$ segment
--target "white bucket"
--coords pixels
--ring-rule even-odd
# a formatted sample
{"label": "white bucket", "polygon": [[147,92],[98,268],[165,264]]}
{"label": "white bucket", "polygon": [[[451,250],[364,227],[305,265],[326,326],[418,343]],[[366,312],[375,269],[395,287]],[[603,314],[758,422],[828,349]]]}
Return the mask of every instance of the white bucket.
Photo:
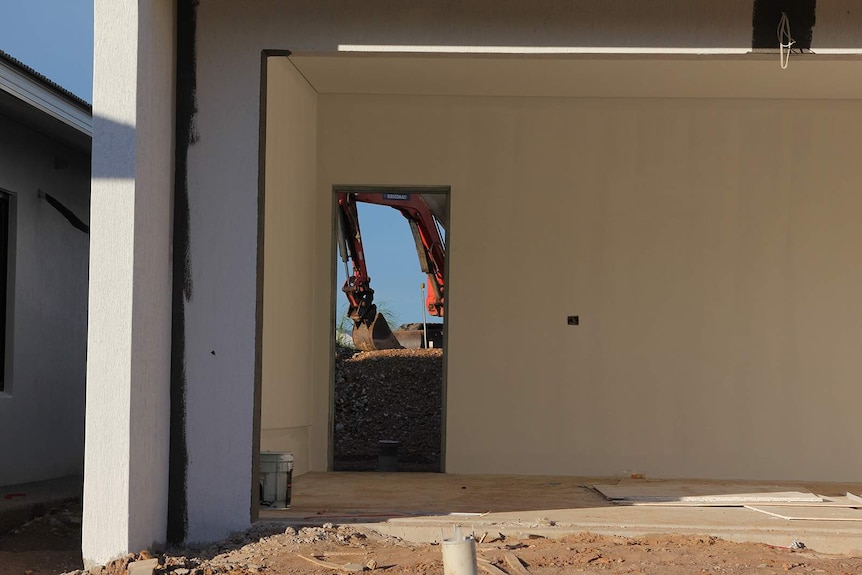
{"label": "white bucket", "polygon": [[294,458],[291,452],[265,451],[260,453],[260,464],[259,473],[261,505],[280,508],[285,508],[290,506],[292,479],[292,474],[294,463]]}
{"label": "white bucket", "polygon": [[474,537],[456,537],[449,539],[444,539],[442,543],[442,552],[444,571],[444,575],[477,575],[476,543]]}

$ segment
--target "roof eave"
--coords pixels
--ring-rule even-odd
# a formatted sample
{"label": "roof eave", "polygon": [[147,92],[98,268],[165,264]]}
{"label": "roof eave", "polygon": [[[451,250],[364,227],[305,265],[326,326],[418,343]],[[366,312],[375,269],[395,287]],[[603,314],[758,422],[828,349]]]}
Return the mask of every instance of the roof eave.
{"label": "roof eave", "polygon": [[0,58],[0,90],[8,93],[43,113],[56,119],[86,135],[92,138],[92,113],[77,103],[62,95],[30,75],[24,73],[15,66]]}

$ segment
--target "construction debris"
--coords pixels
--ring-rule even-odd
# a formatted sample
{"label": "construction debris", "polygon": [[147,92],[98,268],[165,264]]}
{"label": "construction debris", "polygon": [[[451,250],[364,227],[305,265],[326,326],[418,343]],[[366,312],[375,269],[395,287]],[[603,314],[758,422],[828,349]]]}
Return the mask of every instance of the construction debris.
{"label": "construction debris", "polygon": [[[603,536],[586,532],[555,539],[536,539],[519,543],[515,554],[503,544],[483,544],[478,563],[483,572],[495,575],[550,575],[580,572],[616,574],[657,573],[664,575],[687,575],[693,573],[708,573],[724,575],[775,574],[789,570],[810,573],[862,573],[862,558],[818,553],[808,549],[800,542],[793,542],[792,549],[752,543],[732,543],[713,536],[659,535],[637,537]],[[342,526],[325,529],[321,527],[289,528],[275,524],[259,524],[222,542],[199,549],[174,549],[154,557],[158,562],[153,575],[300,575],[349,573],[374,569],[389,575],[431,575],[443,573],[439,546],[410,543],[363,528]],[[129,565],[145,557],[139,554],[117,560],[105,568],[73,572],[77,575],[127,575]],[[5,571],[7,557],[0,552],[0,575],[20,575],[25,570]],[[58,571],[38,570],[35,575]]]}
{"label": "construction debris", "polygon": [[500,569],[491,563],[486,561],[479,561],[478,566],[491,575],[508,575],[506,572]]}
{"label": "construction debris", "polygon": [[340,471],[377,470],[379,442],[383,440],[398,441],[398,470],[403,471],[439,471],[441,466],[442,349],[406,349],[354,353],[341,349],[336,359],[334,402],[335,433],[334,438],[334,469]]}
{"label": "construction debris", "polygon": [[327,568],[348,572],[361,572],[366,570],[366,566],[354,563],[340,564],[330,562],[314,557],[308,557],[301,554],[297,554],[298,557],[313,564]]}
{"label": "construction debris", "polygon": [[828,521],[849,521],[862,522],[862,510],[853,508],[835,507],[831,507],[825,506],[820,508],[811,506],[801,507],[789,505],[779,506],[764,506],[746,505],[744,508],[787,520]]}
{"label": "construction debris", "polygon": [[663,480],[644,481],[623,480],[614,485],[598,484],[591,487],[614,503],[633,504],[681,504],[739,506],[750,504],[775,503],[783,504],[794,503],[820,503],[825,500],[803,487],[796,487],[735,483],[699,482],[695,483]]}
{"label": "construction debris", "polygon": [[514,553],[510,552],[504,552],[503,556],[506,562],[509,566],[511,570],[511,575],[531,575],[529,571],[525,567],[520,560]]}

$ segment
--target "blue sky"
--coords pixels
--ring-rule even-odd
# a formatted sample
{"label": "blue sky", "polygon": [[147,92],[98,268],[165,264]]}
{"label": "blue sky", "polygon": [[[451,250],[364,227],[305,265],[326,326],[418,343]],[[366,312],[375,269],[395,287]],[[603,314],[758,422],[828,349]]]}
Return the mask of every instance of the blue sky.
{"label": "blue sky", "polygon": [[[386,316],[392,328],[404,323],[421,322],[424,305],[420,284],[427,283],[427,277],[421,271],[411,230],[407,221],[400,213],[390,207],[358,203],[358,210],[368,273],[371,278],[371,285],[375,292],[375,300],[381,309],[391,313],[392,317]],[[345,279],[344,266],[339,258],[337,262],[339,291]],[[337,298],[339,312],[344,313],[347,307],[346,298],[339,292]],[[442,320],[428,316],[428,321],[438,322]]]}
{"label": "blue sky", "polygon": [[[93,0],[0,0],[0,49],[11,55],[85,100],[92,102],[93,60]],[[369,272],[377,301],[395,317],[388,318],[392,324],[422,321],[423,304],[419,285],[427,280],[420,270],[409,226],[404,218],[392,208],[360,204],[359,210]],[[339,292],[344,280],[343,265],[338,261],[337,308],[343,313],[346,309],[346,298]]]}
{"label": "blue sky", "polygon": [[92,101],[93,23],[93,0],[0,0],[0,48],[14,57],[85,100]]}

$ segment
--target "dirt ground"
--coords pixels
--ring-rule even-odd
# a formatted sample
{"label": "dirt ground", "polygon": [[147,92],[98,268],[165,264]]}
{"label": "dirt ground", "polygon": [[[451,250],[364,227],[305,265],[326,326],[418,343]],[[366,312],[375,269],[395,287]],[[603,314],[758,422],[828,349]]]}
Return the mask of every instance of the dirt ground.
{"label": "dirt ground", "polygon": [[52,510],[48,514],[31,521],[17,529],[0,536],[0,575],[37,575],[54,574],[82,568],[81,550],[81,503],[77,502],[63,505]]}
{"label": "dirt ground", "polygon": [[[559,573],[697,575],[820,573],[840,575],[862,575],[862,557],[832,556],[801,549],[778,548],[760,544],[738,544],[707,536],[652,536],[632,538],[600,536],[584,533],[557,540],[528,537],[502,539],[495,533],[476,533],[477,539],[485,538],[478,546],[479,573],[540,575]],[[381,535],[371,530],[348,526],[305,527],[299,530],[274,524],[258,524],[247,532],[203,549],[176,549],[154,557],[158,559],[157,575],[262,575],[336,574],[362,568],[392,575],[443,573],[441,546],[434,544],[416,544]],[[60,508],[0,538],[0,575],[46,575],[71,572],[81,575],[80,536],[80,503]],[[119,560],[92,575],[125,575],[129,561],[151,557],[143,554]],[[324,566],[319,562],[328,562],[342,567]]]}
{"label": "dirt ground", "polygon": [[[479,572],[497,575],[501,572],[511,575],[527,573],[538,575],[567,573],[662,574],[776,574],[789,572],[800,573],[862,574],[862,558],[834,557],[803,550],[781,549],[758,544],[737,544],[710,537],[656,536],[638,538],[608,537],[584,533],[557,540],[525,538],[501,540],[489,534],[484,543],[478,545]],[[267,574],[322,574],[347,571],[313,564],[309,559],[379,571],[394,574],[443,574],[442,553],[439,545],[410,543],[378,535],[372,531],[344,526],[330,529],[311,528],[263,537],[256,542],[222,553],[204,563],[174,558],[166,558],[164,573],[169,573],[177,560],[194,575],[262,573]]]}

